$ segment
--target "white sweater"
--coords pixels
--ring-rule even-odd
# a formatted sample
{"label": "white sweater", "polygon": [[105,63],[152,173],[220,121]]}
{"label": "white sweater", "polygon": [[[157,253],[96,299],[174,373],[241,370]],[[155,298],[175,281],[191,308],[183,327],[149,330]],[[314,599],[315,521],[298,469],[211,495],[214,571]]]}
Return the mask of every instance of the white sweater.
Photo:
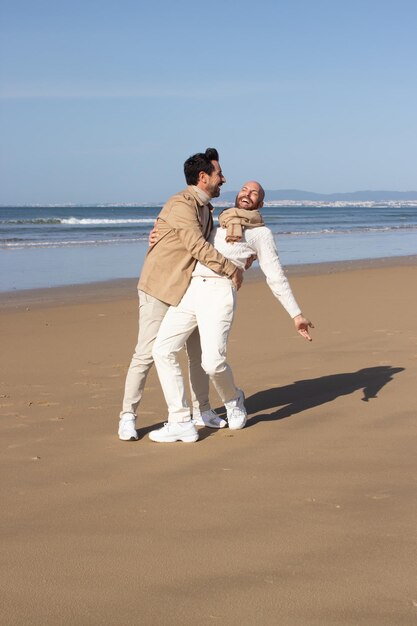
{"label": "white sweater", "polygon": [[[269,228],[264,226],[253,228],[244,228],[241,242],[230,243],[226,242],[227,229],[219,227],[212,230],[208,241],[224,256],[229,259],[237,266],[244,269],[246,261],[251,255],[256,255],[261,269],[272,292],[292,318],[299,315],[301,311],[295,299],[280,262],[272,233]],[[218,275],[198,261],[191,276],[201,276],[212,277]]]}

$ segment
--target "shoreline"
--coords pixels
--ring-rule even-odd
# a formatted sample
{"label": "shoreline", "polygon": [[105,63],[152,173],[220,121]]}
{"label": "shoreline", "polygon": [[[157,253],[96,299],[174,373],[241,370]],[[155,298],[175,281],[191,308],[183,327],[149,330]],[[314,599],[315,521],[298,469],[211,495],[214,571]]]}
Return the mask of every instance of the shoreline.
{"label": "shoreline", "polygon": [[[12,309],[18,309],[26,307],[46,307],[60,305],[106,301],[122,298],[136,298],[136,285],[139,277],[132,278],[120,278],[108,280],[32,289],[25,289],[0,292],[0,312]],[[287,265],[283,267],[289,277],[314,276],[367,269],[377,269],[404,266],[408,267],[417,266],[417,255],[410,255],[327,262]],[[249,269],[245,276],[245,282],[250,282],[262,280],[263,274],[259,267]]]}

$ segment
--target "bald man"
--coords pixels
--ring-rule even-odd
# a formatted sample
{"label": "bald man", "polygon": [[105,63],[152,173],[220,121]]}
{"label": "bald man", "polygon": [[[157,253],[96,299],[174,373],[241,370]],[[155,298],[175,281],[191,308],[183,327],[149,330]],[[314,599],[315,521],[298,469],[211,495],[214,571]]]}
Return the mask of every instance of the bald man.
{"label": "bald man", "polygon": [[[149,433],[150,439],[157,442],[198,441],[198,432],[191,418],[190,408],[187,402],[183,377],[177,356],[192,332],[198,327],[202,351],[202,367],[209,376],[226,408],[229,429],[239,430],[245,426],[247,417],[243,393],[235,384],[231,369],[226,360],[227,342],[235,310],[237,292],[231,280],[216,273],[201,262],[196,263],[188,289],[178,305],[170,307],[160,327],[153,349],[153,356],[168,407],[168,421],[162,428]],[[220,227],[213,229],[208,240],[222,255],[230,260],[238,267],[245,269],[248,259],[255,255],[273,293],[294,321],[297,332],[307,340],[311,341],[308,329],[314,325],[302,314],[280,263],[272,232],[265,225],[259,210],[263,205],[265,192],[257,181],[249,181],[243,185],[236,198],[236,206],[221,213],[219,217]]]}

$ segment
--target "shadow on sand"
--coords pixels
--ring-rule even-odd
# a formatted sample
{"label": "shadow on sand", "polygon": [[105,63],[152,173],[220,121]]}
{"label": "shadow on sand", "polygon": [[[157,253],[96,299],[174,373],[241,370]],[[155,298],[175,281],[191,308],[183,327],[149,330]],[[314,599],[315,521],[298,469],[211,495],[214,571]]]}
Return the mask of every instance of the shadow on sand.
{"label": "shadow on sand", "polygon": [[[292,384],[281,387],[273,388],[255,393],[246,399],[245,404],[248,415],[263,412],[251,418],[248,423],[249,427],[261,421],[280,420],[314,407],[330,402],[341,396],[350,394],[358,390],[363,390],[362,401],[367,402],[372,398],[376,398],[379,391],[389,382],[393,379],[394,375],[404,371],[404,367],[394,367],[386,365],[361,369],[356,372],[335,374],[313,379],[296,381]],[[224,406],[216,411],[224,414]]]}

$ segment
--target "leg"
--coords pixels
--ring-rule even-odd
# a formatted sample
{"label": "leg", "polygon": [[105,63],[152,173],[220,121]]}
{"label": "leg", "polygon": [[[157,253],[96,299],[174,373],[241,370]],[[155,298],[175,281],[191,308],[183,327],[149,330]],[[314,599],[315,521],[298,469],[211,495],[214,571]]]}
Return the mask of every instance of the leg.
{"label": "leg", "polygon": [[139,329],[138,340],[133,357],[130,364],[126,379],[121,417],[126,413],[135,415],[142,396],[146,381],[147,376],[153,363],[152,348],[160,326],[169,306],[153,297],[140,291],[139,294]]}
{"label": "leg", "polygon": [[209,377],[201,366],[202,356],[199,331],[197,327],[189,337],[186,344],[186,348],[188,359],[189,377],[192,405],[192,417],[195,425],[204,426],[211,428],[222,428],[226,426],[227,422],[211,409],[209,399]]}
{"label": "leg", "polygon": [[202,413],[210,410],[209,395],[209,378],[201,366],[202,356],[200,338],[198,328],[196,328],[189,337],[186,344],[186,348],[188,360],[189,376],[189,380],[193,413]]}
{"label": "leg", "polygon": [[198,293],[196,297],[196,315],[200,333],[202,352],[202,367],[209,375],[223,403],[237,398],[239,391],[235,385],[231,369],[226,360],[227,342],[234,315],[236,303],[236,293],[230,281],[226,279],[209,278],[205,280],[199,277],[198,282]]}
{"label": "leg", "polygon": [[200,279],[199,292],[196,302],[196,313],[201,337],[202,357],[202,366],[209,375],[218,393],[225,405],[230,429],[241,429],[246,425],[247,414],[244,405],[244,393],[235,386],[231,369],[226,360],[227,343],[236,305],[236,293],[229,280],[221,279]]}
{"label": "leg", "polygon": [[186,398],[184,380],[178,360],[178,353],[184,346],[188,338],[197,326],[194,308],[193,284],[191,283],[185,295],[177,307],[171,307],[167,313],[160,327],[158,335],[153,348],[153,356],[162,388],[168,408],[168,422],[189,422],[191,418],[190,410]]}

